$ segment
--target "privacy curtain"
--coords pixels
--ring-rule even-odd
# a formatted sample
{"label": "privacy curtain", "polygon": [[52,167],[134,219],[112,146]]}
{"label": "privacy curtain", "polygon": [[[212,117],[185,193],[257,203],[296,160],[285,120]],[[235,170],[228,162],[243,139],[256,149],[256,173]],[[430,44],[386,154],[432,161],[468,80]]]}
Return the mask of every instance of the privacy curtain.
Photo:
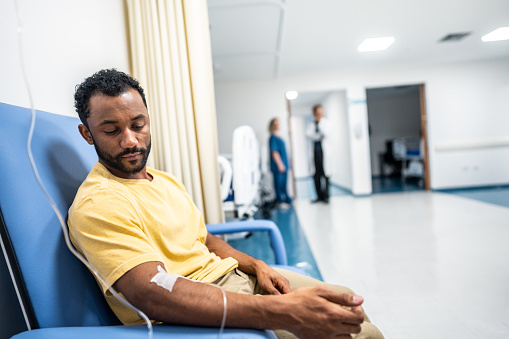
{"label": "privacy curtain", "polygon": [[152,149],[149,165],[172,174],[181,180],[195,203],[202,212],[207,223],[223,222],[224,218],[220,196],[216,120],[208,15],[206,0],[126,0],[132,62],[132,74],[145,88],[149,113],[151,119]]}

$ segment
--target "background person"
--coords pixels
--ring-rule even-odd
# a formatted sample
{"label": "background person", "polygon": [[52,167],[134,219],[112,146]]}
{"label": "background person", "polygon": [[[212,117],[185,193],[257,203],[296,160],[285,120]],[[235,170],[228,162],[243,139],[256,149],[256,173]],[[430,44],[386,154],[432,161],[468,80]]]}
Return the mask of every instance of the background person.
{"label": "background person", "polygon": [[276,198],[276,203],[280,204],[284,203],[291,204],[292,200],[287,191],[287,185],[288,161],[285,144],[284,140],[279,135],[279,121],[277,118],[273,118],[270,122],[269,127],[269,131],[271,135],[269,139],[270,167],[274,180],[274,187]]}
{"label": "background person", "polygon": [[314,181],[317,199],[312,202],[315,202],[321,201],[327,203],[329,202],[329,178],[330,174],[328,156],[328,139],[329,127],[327,119],[323,117],[323,110],[322,106],[318,104],[313,107],[314,122],[308,126],[306,134],[311,141],[312,142],[313,158],[312,164],[314,165]]}

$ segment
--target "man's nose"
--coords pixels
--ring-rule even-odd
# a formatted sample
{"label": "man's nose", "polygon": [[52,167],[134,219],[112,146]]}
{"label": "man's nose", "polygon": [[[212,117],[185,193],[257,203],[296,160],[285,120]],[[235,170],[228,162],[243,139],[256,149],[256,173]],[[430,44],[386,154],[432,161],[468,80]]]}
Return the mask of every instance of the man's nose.
{"label": "man's nose", "polygon": [[123,148],[131,148],[135,147],[138,143],[138,139],[136,137],[134,132],[129,129],[127,129],[122,133],[121,146]]}

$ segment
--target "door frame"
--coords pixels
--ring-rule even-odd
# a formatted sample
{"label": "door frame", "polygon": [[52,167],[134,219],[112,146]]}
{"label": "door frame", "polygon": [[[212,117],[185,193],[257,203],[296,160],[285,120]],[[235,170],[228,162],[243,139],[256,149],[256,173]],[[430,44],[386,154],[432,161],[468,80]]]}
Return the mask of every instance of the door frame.
{"label": "door frame", "polygon": [[424,171],[424,184],[425,190],[431,190],[430,174],[428,140],[427,110],[426,107],[425,84],[419,84],[419,94],[421,122],[421,136],[423,140],[424,155],[423,159]]}

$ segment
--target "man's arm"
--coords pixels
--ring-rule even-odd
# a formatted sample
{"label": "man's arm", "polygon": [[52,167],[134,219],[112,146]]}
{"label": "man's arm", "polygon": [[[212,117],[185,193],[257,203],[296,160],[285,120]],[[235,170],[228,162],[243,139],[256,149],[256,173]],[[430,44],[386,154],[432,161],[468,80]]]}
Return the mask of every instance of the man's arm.
{"label": "man's arm", "polygon": [[269,294],[274,294],[287,293],[291,291],[288,280],[274,270],[264,262],[235,249],[225,242],[212,234],[208,233],[205,245],[208,247],[209,251],[214,253],[221,258],[225,258],[232,257],[238,261],[240,270],[246,273],[257,276],[258,284]]}
{"label": "man's arm", "polygon": [[282,160],[279,152],[277,151],[271,151],[271,155],[275,162],[278,168],[279,172],[284,173],[286,169],[286,168]]}
{"label": "man's arm", "polygon": [[[342,334],[359,333],[364,314],[361,305],[363,301],[362,297],[336,293],[322,286],[303,288],[287,294],[270,296],[253,296],[226,292],[227,298],[227,310],[226,327],[234,327],[264,329],[287,329],[303,339],[310,338],[324,338]],[[144,312],[150,319],[175,324],[218,327],[221,323],[223,311],[223,300],[221,292],[215,287],[201,283],[178,278],[171,292],[149,281],[158,273],[157,266],[163,264],[159,262],[148,262],[139,265],[124,274],[113,286],[133,304]],[[347,310],[340,305],[351,307]]]}

